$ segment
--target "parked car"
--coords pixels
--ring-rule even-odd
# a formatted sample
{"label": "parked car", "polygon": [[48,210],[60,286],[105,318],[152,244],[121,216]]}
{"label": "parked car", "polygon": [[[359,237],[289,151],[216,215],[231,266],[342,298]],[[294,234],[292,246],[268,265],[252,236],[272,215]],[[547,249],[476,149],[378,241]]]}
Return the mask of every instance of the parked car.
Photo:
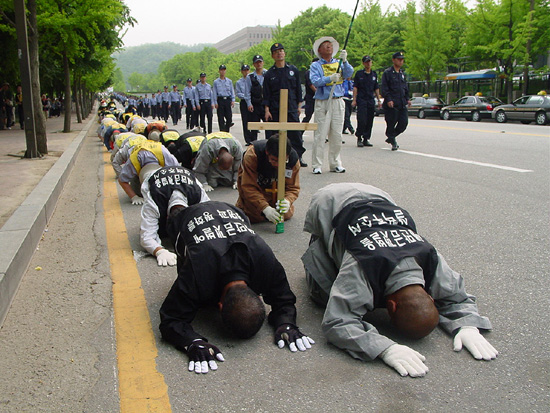
{"label": "parked car", "polygon": [[498,106],[504,104],[504,102],[500,99],[494,96],[487,96],[487,98],[489,101],[493,106],[493,111],[496,106]]}
{"label": "parked car", "polygon": [[471,120],[477,122],[484,118],[491,118],[491,113],[493,109],[493,106],[486,96],[464,96],[452,105],[445,106],[441,110],[441,118],[445,120],[449,120],[453,118],[466,118],[466,120]]}
{"label": "parked car", "polygon": [[408,110],[410,116],[416,115],[419,119],[423,119],[426,117],[440,117],[441,109],[447,104],[440,99],[432,97],[413,97],[411,100],[411,105]]}
{"label": "parked car", "polygon": [[534,95],[527,95],[515,100],[513,103],[500,105],[493,111],[492,116],[498,123],[504,123],[510,120],[520,120],[523,124],[528,124],[534,121],[539,125],[543,125],[549,122],[550,118],[550,96]]}

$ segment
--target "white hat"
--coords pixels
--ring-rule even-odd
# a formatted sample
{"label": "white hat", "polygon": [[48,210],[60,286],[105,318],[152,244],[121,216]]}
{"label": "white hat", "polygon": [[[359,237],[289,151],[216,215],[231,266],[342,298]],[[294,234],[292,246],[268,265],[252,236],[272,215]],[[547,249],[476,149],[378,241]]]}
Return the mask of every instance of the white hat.
{"label": "white hat", "polygon": [[331,42],[333,46],[333,52],[332,57],[334,57],[337,53],[339,49],[339,43],[332,37],[328,36],[324,36],[316,40],[313,45],[313,51],[318,58],[322,58],[321,57],[318,50],[321,44],[327,41]]}

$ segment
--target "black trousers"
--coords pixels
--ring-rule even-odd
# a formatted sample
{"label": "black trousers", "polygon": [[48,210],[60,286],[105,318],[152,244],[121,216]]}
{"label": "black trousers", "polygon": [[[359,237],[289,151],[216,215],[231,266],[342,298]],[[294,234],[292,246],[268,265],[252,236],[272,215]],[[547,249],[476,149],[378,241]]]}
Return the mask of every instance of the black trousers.
{"label": "black trousers", "polygon": [[248,107],[246,102],[243,98],[239,103],[243,129],[243,133],[246,144],[249,144],[255,140],[256,140],[256,136],[248,128],[248,124],[251,112],[249,112]]}
{"label": "black trousers", "polygon": [[149,105],[145,105],[144,108],[143,114],[145,114],[142,116],[146,117],[149,117],[150,108]]}
{"label": "black trousers", "polygon": [[174,125],[177,125],[178,121],[181,116],[181,112],[180,103],[178,102],[172,102],[171,105],[171,113],[172,121]]}
{"label": "black trousers", "polygon": [[344,132],[348,130],[353,133],[354,129],[352,124],[351,123],[352,104],[352,100],[346,99],[344,99],[345,107],[344,123],[342,132]]}
{"label": "black trousers", "polygon": [[[253,112],[247,112],[247,118],[248,122],[265,122],[265,107],[262,105],[256,105],[252,104],[254,109]],[[250,142],[257,140],[259,131],[257,130],[250,130]],[[267,135],[267,130],[266,133]]]}
{"label": "black trousers", "polygon": [[375,107],[371,105],[359,105],[357,108],[357,128],[355,134],[359,140],[365,142],[371,138],[373,123],[375,115]]}
{"label": "black trousers", "polygon": [[305,116],[302,121],[302,123],[308,123],[311,119],[314,112],[315,103],[315,99],[306,99],[305,102],[305,106],[304,108],[305,112]]}
{"label": "black trousers", "polygon": [[169,104],[167,101],[163,101],[162,104],[162,118],[165,122],[168,120],[169,116],[169,110],[168,108]]}
{"label": "black trousers", "polygon": [[[200,105],[200,127],[209,134],[212,133],[212,119],[213,115],[212,111],[211,102],[210,98],[205,100],[201,100],[199,101]],[[208,119],[208,130],[206,127],[205,121],[205,117],[209,118]]]}
{"label": "black trousers", "polygon": [[386,128],[386,136],[391,140],[395,139],[395,138],[406,130],[408,123],[408,111],[407,107],[391,108],[384,104],[385,119],[387,127]]}
{"label": "black trousers", "polygon": [[186,99],[186,106],[185,110],[186,118],[186,125],[187,129],[191,129],[198,125],[198,111],[194,110],[193,109],[193,103],[190,99]]}
{"label": "black trousers", "polygon": [[156,118],[157,114],[157,105],[156,103],[152,105],[151,106],[151,115],[153,119]]}
{"label": "black trousers", "polygon": [[[293,149],[295,149],[301,159],[303,154],[306,150],[303,145],[302,131],[288,131],[287,136],[290,142]],[[287,118],[288,122],[293,122],[300,123],[298,114],[296,110],[293,110],[288,112]],[[272,122],[279,122],[279,112],[271,111],[270,112],[272,116]],[[266,130],[266,138],[268,138],[272,135],[279,132],[275,131],[270,131]]]}
{"label": "black trousers", "polygon": [[218,123],[220,131],[229,132],[230,128],[232,124],[232,110],[231,103],[232,101],[230,97],[218,97],[217,102],[218,105],[217,112]]}

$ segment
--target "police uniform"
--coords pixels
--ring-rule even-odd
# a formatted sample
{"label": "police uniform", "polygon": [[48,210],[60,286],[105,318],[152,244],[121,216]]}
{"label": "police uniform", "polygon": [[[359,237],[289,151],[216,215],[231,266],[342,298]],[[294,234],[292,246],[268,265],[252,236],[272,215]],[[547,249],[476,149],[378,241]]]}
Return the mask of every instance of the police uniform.
{"label": "police uniform", "polygon": [[[218,105],[217,110],[217,114],[219,130],[225,132],[229,132],[230,128],[233,124],[232,119],[232,106],[235,101],[235,94],[232,81],[226,77],[223,79],[219,78],[214,80],[213,89],[213,101]],[[221,65],[219,70],[226,69],[225,65]]]}
{"label": "police uniform", "polygon": [[170,95],[170,92],[167,91],[167,87],[165,87],[165,91],[161,93],[161,105],[162,103],[161,110],[161,114],[162,118],[165,122],[168,120],[169,116]]}
{"label": "police uniform", "polygon": [[[195,86],[195,88],[197,95],[198,103],[200,106],[200,126],[205,133],[212,133],[212,117],[213,93],[212,86],[205,82],[204,84],[200,82]],[[205,123],[205,122],[205,116],[208,120],[208,130]],[[201,77],[205,77],[205,73],[201,73]]]}
{"label": "police uniform", "polygon": [[[263,105],[269,107],[273,122],[278,122],[280,115],[279,111],[280,97],[280,89],[288,89],[288,108],[287,121],[299,123],[298,106],[303,101],[298,69],[295,66],[285,63],[284,67],[279,68],[274,65],[265,73],[263,87]],[[303,145],[302,135],[300,131],[288,131],[287,136],[292,146],[296,151],[300,159],[306,150]],[[268,138],[277,131],[266,131],[266,138]]]}
{"label": "police uniform", "polygon": [[[357,117],[357,125],[356,136],[358,140],[358,145],[362,144],[372,145],[368,142],[371,137],[373,123],[375,115],[375,91],[379,89],[378,78],[377,73],[372,70],[368,73],[363,69],[357,72],[354,79],[354,87],[356,91]],[[370,60],[370,56],[364,56],[363,62]]]}
{"label": "police uniform", "polygon": [[[246,77],[241,77],[236,83],[235,87],[236,91],[236,95],[240,100],[239,105],[242,123],[243,129],[243,133],[246,144],[249,145],[252,141],[252,133],[248,129],[248,121],[249,117],[248,104],[246,99],[249,95],[247,79],[247,75]],[[243,65],[241,68],[241,72],[251,68],[247,65]]]}
{"label": "police uniform", "polygon": [[195,86],[190,85],[191,79],[187,79],[188,85],[184,88],[183,93],[184,104],[185,108],[186,120],[186,128],[191,129],[198,126],[198,122],[194,122],[196,121],[195,112],[198,116],[198,113],[196,108],[195,95]]}
{"label": "police uniform", "polygon": [[173,125],[177,125],[178,121],[181,116],[181,108],[180,106],[181,96],[177,90],[175,89],[178,89],[174,87],[172,91],[170,93],[170,110],[173,123]]}
{"label": "police uniform", "polygon": [[[387,125],[386,130],[387,142],[391,144],[393,150],[398,148],[395,138],[406,130],[408,123],[408,110],[409,92],[403,69],[396,71],[393,65],[385,70],[382,76],[381,93],[384,98],[383,104],[385,120]],[[393,55],[393,59],[403,55],[399,51]],[[393,108],[388,107],[388,103],[393,100]]]}
{"label": "police uniform", "polygon": [[[247,111],[247,118],[248,122],[265,122],[265,108],[263,102],[263,84],[267,70],[263,69],[262,74],[258,75],[255,71],[249,74],[246,79],[247,91],[247,95],[245,98],[248,107],[253,106],[253,112]],[[249,130],[249,140],[246,142],[252,142],[256,140],[259,132],[258,130]],[[260,60],[263,62],[263,58],[260,54],[253,57],[253,63],[254,63]]]}

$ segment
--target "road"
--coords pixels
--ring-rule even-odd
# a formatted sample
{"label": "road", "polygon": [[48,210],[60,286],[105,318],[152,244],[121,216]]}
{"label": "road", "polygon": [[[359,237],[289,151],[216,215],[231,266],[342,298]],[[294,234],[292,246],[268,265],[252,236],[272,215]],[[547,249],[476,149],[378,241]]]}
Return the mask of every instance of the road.
{"label": "road", "polygon": [[[187,357],[160,340],[158,310],[176,275],[176,268],[159,268],[154,258],[143,253],[139,245],[139,210],[113,182],[105,151],[91,129],[52,220],[35,255],[0,334],[0,412],[27,411],[106,412],[135,411],[144,398],[152,411],[200,412],[349,411],[466,411],[547,412],[550,404],[550,331],[544,309],[549,305],[550,241],[550,126],[411,119],[408,130],[398,139],[400,150],[393,153],[384,141],[384,120],[376,118],[371,148],[356,148],[354,136],[345,135],[342,156],[346,174],[329,173],[326,163],[322,175],[312,175],[310,166],[301,170],[301,191],[294,218],[286,223],[284,234],[275,234],[272,224],[255,224],[254,229],[266,240],[284,266],[298,301],[298,325],[317,342],[308,352],[292,354],[273,345],[271,327],[266,324],[253,339],[242,341],[225,336],[214,309],[202,311],[193,326],[221,348],[227,361],[217,371],[200,376],[187,371]],[[385,311],[380,310],[366,316],[384,334],[425,354],[430,372],[423,378],[401,377],[379,360],[364,364],[325,342],[320,327],[323,311],[308,299],[300,257],[308,244],[308,235],[302,231],[305,213],[312,195],[320,188],[332,182],[362,182],[381,187],[413,215],[419,230],[465,278],[467,292],[477,297],[480,312],[491,319],[494,329],[486,337],[501,352],[496,360],[487,363],[474,360],[467,352],[453,353],[451,338],[438,328],[425,339],[411,342],[392,333]],[[117,300],[130,297],[116,288],[135,282],[114,277],[136,277],[144,290],[130,307]],[[236,202],[237,192],[226,187],[211,192],[211,199]],[[306,160],[310,164],[312,133],[305,134]],[[243,142],[241,126],[238,117],[231,132]]]}

